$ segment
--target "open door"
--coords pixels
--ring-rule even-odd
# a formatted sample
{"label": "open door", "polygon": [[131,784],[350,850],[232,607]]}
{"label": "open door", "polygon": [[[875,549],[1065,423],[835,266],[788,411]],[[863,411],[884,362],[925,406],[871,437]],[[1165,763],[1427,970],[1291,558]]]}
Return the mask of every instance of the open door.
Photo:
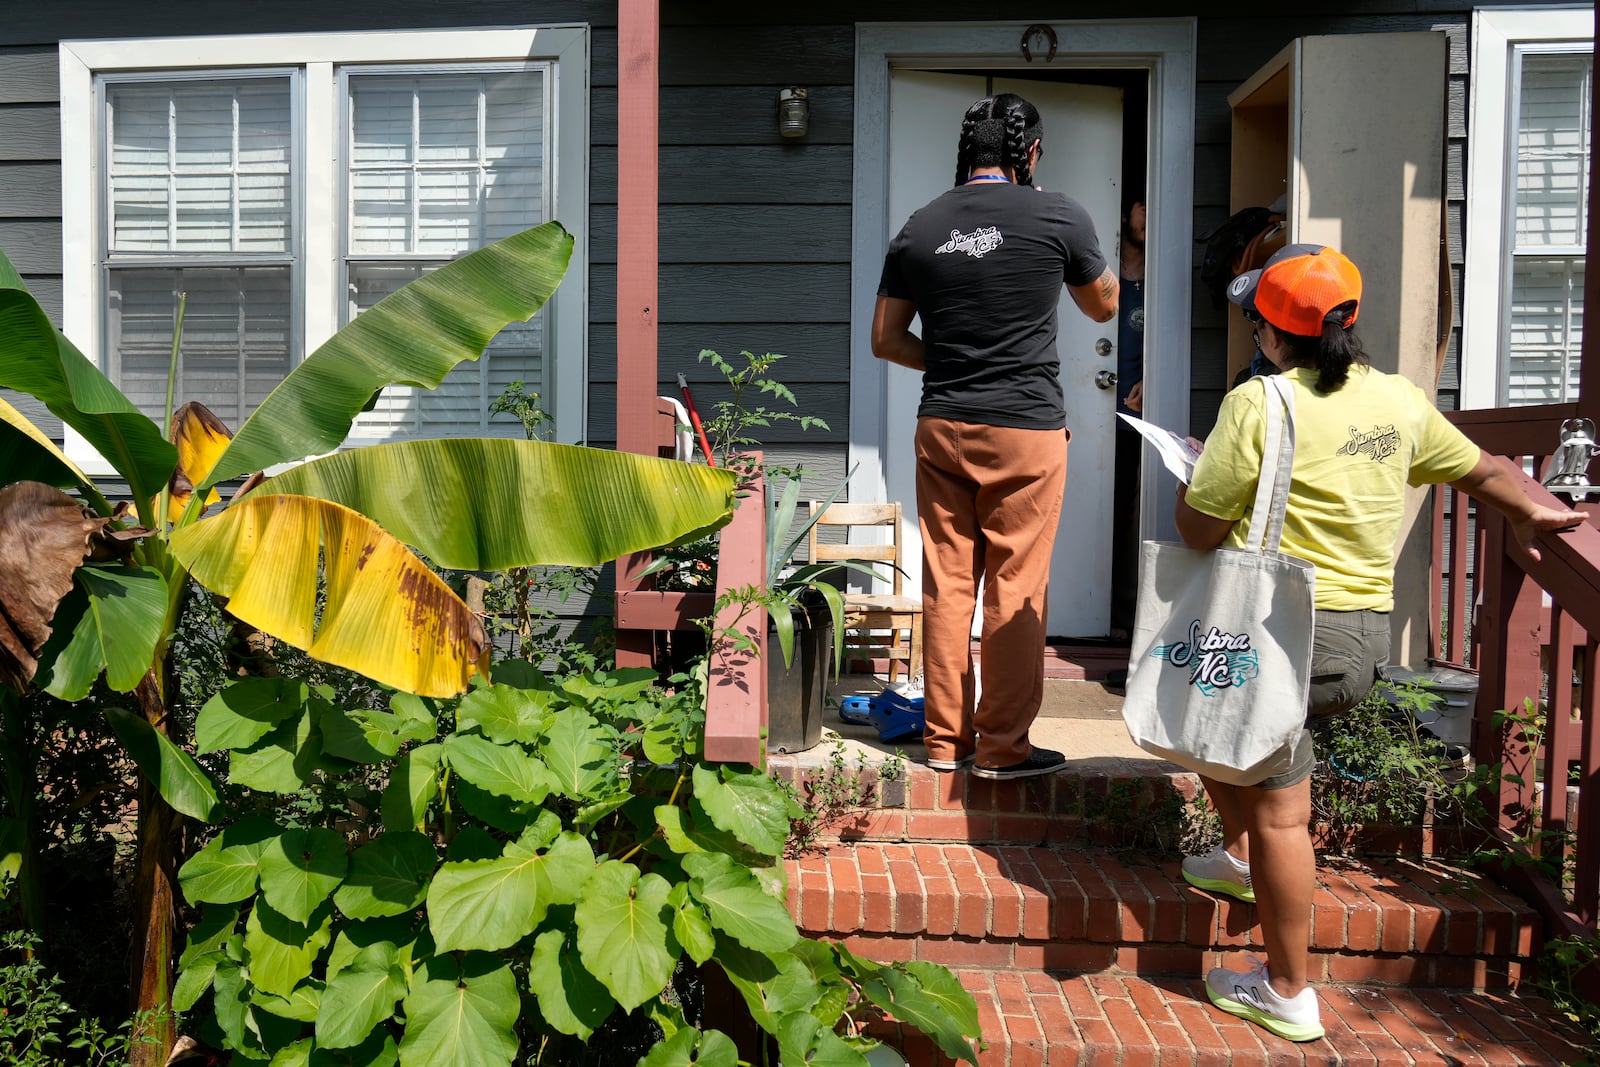
{"label": "open door", "polygon": [[[1065,191],[1088,210],[1108,264],[1117,263],[1124,94],[1115,87],[897,69],[891,72],[888,213],[891,234],[913,212],[952,186],[961,116],[970,104],[992,93],[1013,92],[1035,103],[1043,118],[1045,151],[1034,181],[1040,188]],[[1097,376],[1117,370],[1116,323],[1094,324],[1078,310],[1063,286],[1059,310],[1058,349],[1071,443],[1068,456],[1067,499],[1053,557],[1048,609],[1051,636],[1101,637],[1109,630],[1116,391],[1113,380]],[[907,518],[905,568],[913,586],[920,587],[921,547],[916,532],[913,440],[922,376],[890,365],[887,380],[885,472],[889,499],[901,501]]]}

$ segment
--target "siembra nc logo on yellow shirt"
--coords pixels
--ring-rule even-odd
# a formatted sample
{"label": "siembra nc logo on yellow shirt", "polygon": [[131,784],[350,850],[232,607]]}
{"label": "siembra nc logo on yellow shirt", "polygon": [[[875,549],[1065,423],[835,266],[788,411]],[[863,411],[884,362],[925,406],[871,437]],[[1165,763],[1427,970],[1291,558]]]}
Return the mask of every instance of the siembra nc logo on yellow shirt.
{"label": "siembra nc logo on yellow shirt", "polygon": [[1381,463],[1398,452],[1401,442],[1401,438],[1394,425],[1379,426],[1370,431],[1360,431],[1350,426],[1350,440],[1336,451],[1335,455],[1364,455],[1373,460]]}

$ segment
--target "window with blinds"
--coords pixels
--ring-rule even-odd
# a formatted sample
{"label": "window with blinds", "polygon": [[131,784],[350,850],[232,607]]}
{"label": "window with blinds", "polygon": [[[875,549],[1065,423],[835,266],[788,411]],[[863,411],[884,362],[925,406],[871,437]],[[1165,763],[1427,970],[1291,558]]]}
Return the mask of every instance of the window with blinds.
{"label": "window with blinds", "polygon": [[1508,175],[1508,252],[1503,397],[1512,405],[1570,401],[1577,397],[1582,326],[1590,158],[1592,53],[1518,51],[1516,55],[1512,173]]}
{"label": "window with blinds", "polygon": [[[346,322],[411,280],[460,255],[544,221],[547,217],[547,69],[538,65],[508,69],[350,72],[344,81],[346,109],[346,234],[343,258]],[[520,424],[507,414],[490,419],[488,407],[512,382],[521,381],[529,391],[544,392],[545,321],[543,311],[530,322],[508,325],[477,361],[460,363],[435,391],[391,386],[358,421],[355,434],[376,436],[521,434]]]}
{"label": "window with blinds", "polygon": [[294,297],[296,269],[293,74],[130,81],[105,84],[105,244],[103,258],[110,374],[139,408],[159,421],[164,407],[179,293],[189,294],[173,403],[199,400],[235,428],[289,371],[294,336]]}

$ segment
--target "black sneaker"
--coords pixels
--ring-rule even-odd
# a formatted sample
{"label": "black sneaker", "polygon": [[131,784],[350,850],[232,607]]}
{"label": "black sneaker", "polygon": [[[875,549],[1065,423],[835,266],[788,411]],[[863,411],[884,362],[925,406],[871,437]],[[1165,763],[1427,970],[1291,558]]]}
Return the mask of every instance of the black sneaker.
{"label": "black sneaker", "polygon": [[985,767],[977,764],[970,771],[976,777],[993,780],[1004,780],[1039,776],[1054,773],[1065,768],[1067,763],[1065,756],[1059,752],[1034,746],[1026,760],[1004,767]]}

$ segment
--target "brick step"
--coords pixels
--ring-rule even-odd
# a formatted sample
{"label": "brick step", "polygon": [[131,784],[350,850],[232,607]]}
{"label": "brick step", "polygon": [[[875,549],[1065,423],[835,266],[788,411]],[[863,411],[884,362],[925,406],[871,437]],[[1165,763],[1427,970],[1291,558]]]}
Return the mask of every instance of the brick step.
{"label": "brick step", "polygon": [[[788,861],[789,907],[806,933],[839,939],[871,959],[927,959],[952,968],[1193,977],[1216,965],[1235,965],[1244,951],[1264,952],[1254,906],[1201,892],[1183,882],[1177,860],[1142,858],[1093,849],[947,844],[864,843],[837,845]],[[1358,869],[1319,868],[1313,906],[1311,977],[1317,981],[1500,990],[1517,986],[1543,943],[1537,915],[1526,903],[1482,876],[1429,859],[1383,859]]]}
{"label": "brick step", "polygon": [[[825,837],[844,841],[928,841],[1025,844],[1176,845],[1176,831],[1185,823],[1190,805],[1202,792],[1198,777],[1160,761],[1102,757],[1076,760],[1059,774],[996,783],[967,773],[938,773],[918,763],[905,763],[900,778],[884,781],[871,766],[862,776],[873,789],[870,805],[828,819],[820,828]],[[769,756],[768,769],[805,795],[809,784],[826,774],[832,753],[821,745],[804,753]],[[1158,840],[1162,833],[1174,834],[1173,841]]]}
{"label": "brick step", "polygon": [[[1318,987],[1326,1038],[1301,1044],[1289,1042],[1212,1007],[1199,979],[1100,975],[1058,976],[1042,972],[957,970],[958,977],[975,998],[988,1048],[978,1057],[982,1067],[1055,1067],[1103,1064],[1202,1067],[1257,1065],[1342,1064],[1351,1067],[1395,1067],[1399,1065],[1488,1064],[1527,1067],[1590,1062],[1582,1035],[1560,1021],[1550,1003],[1534,997],[1426,989]],[[901,1049],[910,1063],[922,1067],[951,1064],[924,1035],[878,1020],[867,1032]]]}

